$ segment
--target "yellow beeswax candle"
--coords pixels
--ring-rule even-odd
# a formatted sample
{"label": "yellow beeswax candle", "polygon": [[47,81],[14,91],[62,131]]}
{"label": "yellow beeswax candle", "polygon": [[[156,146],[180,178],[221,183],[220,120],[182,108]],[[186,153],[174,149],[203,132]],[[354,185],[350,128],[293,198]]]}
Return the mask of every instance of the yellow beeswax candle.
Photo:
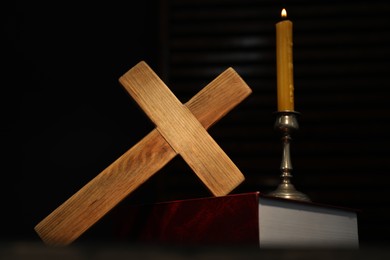
{"label": "yellow beeswax candle", "polygon": [[287,13],[285,9],[283,9],[281,15],[283,20],[276,24],[276,53],[277,75],[277,93],[278,111],[294,111],[294,93],[293,70],[293,33],[292,31],[293,27],[293,23],[289,20],[287,20]]}

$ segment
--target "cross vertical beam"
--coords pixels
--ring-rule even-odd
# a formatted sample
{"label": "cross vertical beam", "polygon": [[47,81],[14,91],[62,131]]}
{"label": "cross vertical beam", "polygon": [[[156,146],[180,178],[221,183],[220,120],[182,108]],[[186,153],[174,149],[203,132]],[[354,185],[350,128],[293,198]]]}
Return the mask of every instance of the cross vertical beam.
{"label": "cross vertical beam", "polygon": [[140,62],[130,70],[122,76],[119,80],[133,98],[155,124],[160,133],[178,154],[179,153],[202,181],[210,190],[214,195],[219,196],[225,195],[235,188],[240,183],[244,180],[244,176],[237,167],[217,144],[187,107],[183,105],[156,74],[151,69],[145,62]]}

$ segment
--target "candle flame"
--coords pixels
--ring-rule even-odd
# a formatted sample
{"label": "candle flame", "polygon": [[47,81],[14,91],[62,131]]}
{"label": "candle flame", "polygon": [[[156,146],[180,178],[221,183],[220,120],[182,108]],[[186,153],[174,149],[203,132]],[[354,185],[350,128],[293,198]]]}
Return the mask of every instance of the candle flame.
{"label": "candle flame", "polygon": [[286,18],[287,16],[287,12],[285,8],[283,8],[281,12],[281,16],[282,18]]}

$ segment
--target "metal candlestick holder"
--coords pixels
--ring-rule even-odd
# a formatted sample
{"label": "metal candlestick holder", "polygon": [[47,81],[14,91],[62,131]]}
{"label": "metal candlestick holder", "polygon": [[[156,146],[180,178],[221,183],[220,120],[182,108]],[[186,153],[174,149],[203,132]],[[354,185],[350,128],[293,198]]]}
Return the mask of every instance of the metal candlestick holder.
{"label": "metal candlestick holder", "polygon": [[282,181],[279,185],[276,190],[268,194],[268,195],[282,198],[295,200],[306,201],[310,201],[309,197],[301,192],[297,191],[294,186],[291,182],[292,174],[291,176],[292,167],[290,155],[290,149],[291,133],[299,129],[297,118],[299,113],[295,111],[280,111],[276,113],[276,120],[274,128],[282,133],[283,151],[282,156],[282,160],[280,168]]}

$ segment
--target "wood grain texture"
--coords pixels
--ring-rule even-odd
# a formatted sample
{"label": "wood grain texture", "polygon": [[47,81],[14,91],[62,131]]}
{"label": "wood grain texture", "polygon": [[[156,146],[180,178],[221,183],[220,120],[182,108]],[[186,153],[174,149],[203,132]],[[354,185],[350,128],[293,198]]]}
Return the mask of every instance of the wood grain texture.
{"label": "wood grain texture", "polygon": [[[61,246],[70,244],[80,236],[127,196],[170,161],[177,154],[155,128],[135,145],[67,200],[39,223],[35,226],[35,230],[46,244]],[[229,68],[220,75],[185,104],[206,129],[216,122],[248,96],[252,91],[233,69]]]}
{"label": "wood grain texture", "polygon": [[[179,153],[196,174],[215,196],[222,196],[227,194],[235,188],[244,180],[244,176],[238,168],[218,145],[188,108],[182,104],[164,83],[145,62],[140,62],[119,79],[121,83],[133,98],[144,111],[157,127],[157,129],[177,153]],[[224,100],[223,95],[218,98]],[[218,103],[217,98],[212,101]]]}

